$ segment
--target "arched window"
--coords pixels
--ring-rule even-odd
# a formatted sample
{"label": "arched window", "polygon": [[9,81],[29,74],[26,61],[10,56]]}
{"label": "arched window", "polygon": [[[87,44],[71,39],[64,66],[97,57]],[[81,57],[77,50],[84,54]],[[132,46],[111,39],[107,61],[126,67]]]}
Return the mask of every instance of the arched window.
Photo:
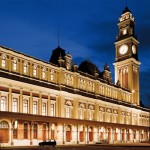
{"label": "arched window", "polygon": [[7,100],[6,96],[1,96],[0,103],[0,110],[3,111],[7,111]]}
{"label": "arched window", "polygon": [[50,116],[55,116],[55,103],[51,103],[50,106]]}
{"label": "arched window", "polygon": [[42,115],[46,115],[46,102],[43,102],[42,105]]}
{"label": "arched window", "polygon": [[17,98],[13,98],[12,105],[12,112],[17,112],[18,110],[18,99]]}
{"label": "arched window", "polygon": [[23,102],[23,113],[28,113],[28,100],[24,99]]}
{"label": "arched window", "polygon": [[17,68],[17,59],[14,59],[13,62],[13,70],[15,70],[16,72]]}
{"label": "arched window", "polygon": [[33,75],[36,76],[37,76],[37,66],[35,64],[33,67]]}
{"label": "arched window", "polygon": [[27,62],[24,62],[23,70],[25,74],[28,72],[27,69],[28,67]]}
{"label": "arched window", "polygon": [[2,57],[2,67],[6,67],[6,56],[4,54]]}
{"label": "arched window", "polygon": [[33,101],[33,114],[37,114],[38,112],[38,110],[37,101]]}
{"label": "arched window", "polygon": [[42,71],[42,78],[45,79],[46,77],[46,68],[43,68]]}
{"label": "arched window", "polygon": [[51,70],[50,75],[50,80],[53,81],[54,81],[54,70]]}
{"label": "arched window", "polygon": [[24,133],[24,139],[28,139],[28,124],[26,123],[25,122],[23,127]]}

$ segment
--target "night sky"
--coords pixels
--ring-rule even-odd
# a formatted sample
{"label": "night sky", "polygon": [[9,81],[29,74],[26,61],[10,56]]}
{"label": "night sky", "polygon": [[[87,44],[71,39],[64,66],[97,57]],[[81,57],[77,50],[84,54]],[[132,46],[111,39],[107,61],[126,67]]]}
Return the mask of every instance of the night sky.
{"label": "night sky", "polygon": [[[118,26],[117,28],[118,19],[126,6],[126,0],[0,0],[0,45],[5,46],[43,60],[48,62],[53,50],[58,47],[58,30],[59,32],[59,41],[60,47],[66,50],[66,54],[68,50],[73,57],[73,62],[75,62],[79,65],[83,60],[88,60],[97,65],[102,72],[105,63],[107,63],[110,67],[113,79],[114,79],[114,68],[113,64],[115,60],[115,47],[114,43],[118,32]],[[150,53],[150,0],[128,0],[127,4],[132,13],[135,18],[136,24],[136,33],[140,42],[139,49],[139,59],[141,63],[140,70],[140,88],[141,100],[146,106],[150,105],[150,97],[148,103],[148,98],[150,95],[150,66],[149,68],[150,61],[149,57]]]}

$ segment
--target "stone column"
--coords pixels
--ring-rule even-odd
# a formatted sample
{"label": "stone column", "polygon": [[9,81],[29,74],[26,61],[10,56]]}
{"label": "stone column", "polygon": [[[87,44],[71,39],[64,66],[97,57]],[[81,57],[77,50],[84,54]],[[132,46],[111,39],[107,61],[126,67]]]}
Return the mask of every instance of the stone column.
{"label": "stone column", "polygon": [[10,133],[11,145],[14,145],[13,136],[13,126],[14,120],[11,120]]}
{"label": "stone column", "polygon": [[23,100],[22,89],[20,89],[20,99],[19,112],[22,113],[23,111]]}
{"label": "stone column", "polygon": [[79,135],[80,129],[79,131],[80,126],[78,124],[77,126],[77,143],[78,145],[80,141],[79,139]]}
{"label": "stone column", "polygon": [[8,99],[8,111],[11,112],[12,110],[12,88],[10,86],[9,90]]}

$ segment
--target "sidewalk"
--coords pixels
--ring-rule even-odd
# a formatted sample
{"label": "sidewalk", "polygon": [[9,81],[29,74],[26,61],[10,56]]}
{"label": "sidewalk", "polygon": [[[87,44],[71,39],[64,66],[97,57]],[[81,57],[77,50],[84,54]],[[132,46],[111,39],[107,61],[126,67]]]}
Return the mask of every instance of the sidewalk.
{"label": "sidewalk", "polygon": [[150,147],[150,143],[142,143],[138,142],[140,143],[112,143],[107,145],[113,146],[117,146],[126,147],[131,147],[129,146],[134,147]]}

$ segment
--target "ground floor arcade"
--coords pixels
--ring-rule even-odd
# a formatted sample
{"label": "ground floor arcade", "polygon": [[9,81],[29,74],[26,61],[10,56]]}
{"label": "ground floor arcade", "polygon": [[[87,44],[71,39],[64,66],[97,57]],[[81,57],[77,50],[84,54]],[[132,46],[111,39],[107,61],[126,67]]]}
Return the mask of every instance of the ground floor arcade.
{"label": "ground floor arcade", "polygon": [[148,141],[149,137],[149,128],[147,127],[128,125],[118,124],[114,124],[102,122],[82,120],[71,119],[52,117],[48,117],[28,115],[19,114],[19,115],[15,114],[7,113],[0,118],[0,143],[4,145],[36,145],[41,141],[43,141],[47,139],[55,139],[57,142],[57,144],[83,144],[94,143],[97,141],[101,140],[106,139],[111,143],[128,143],[144,141]]}

